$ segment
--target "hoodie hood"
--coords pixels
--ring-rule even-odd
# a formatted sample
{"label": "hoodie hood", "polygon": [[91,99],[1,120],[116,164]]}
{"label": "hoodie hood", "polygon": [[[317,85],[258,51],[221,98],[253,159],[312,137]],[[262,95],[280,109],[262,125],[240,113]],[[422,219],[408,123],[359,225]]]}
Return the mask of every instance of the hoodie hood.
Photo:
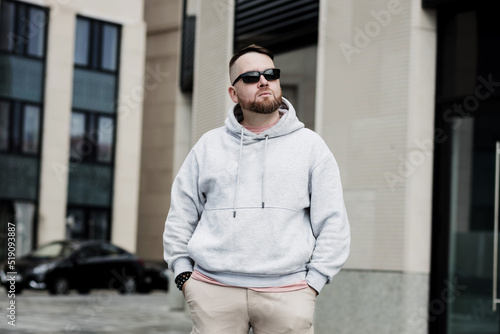
{"label": "hoodie hood", "polygon": [[254,139],[258,139],[273,138],[289,134],[302,128],[304,128],[304,124],[298,120],[295,110],[291,104],[287,99],[282,98],[282,103],[279,109],[279,111],[282,116],[278,122],[278,123],[269,129],[259,134],[256,134],[248,130],[239,123],[243,120],[243,114],[240,105],[236,104],[228,110],[228,116],[225,121],[225,125],[228,131],[237,138],[240,138],[242,134],[246,137],[253,137]]}

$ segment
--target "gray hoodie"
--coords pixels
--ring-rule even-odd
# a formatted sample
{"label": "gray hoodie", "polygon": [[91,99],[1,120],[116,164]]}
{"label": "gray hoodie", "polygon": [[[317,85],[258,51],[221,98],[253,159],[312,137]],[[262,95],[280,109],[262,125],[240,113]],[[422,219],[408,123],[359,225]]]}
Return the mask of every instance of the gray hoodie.
{"label": "gray hoodie", "polygon": [[350,231],[337,163],[324,141],[315,133],[307,128],[297,119],[295,111],[288,100],[284,99],[280,111],[283,115],[277,124],[258,135],[247,130],[238,122],[241,112],[238,105],[230,109],[224,126],[207,132],[194,146],[186,159],[173,183],[170,210],[166,220],[163,238],[165,260],[174,271],[176,276],[182,272],[195,270],[224,284],[243,287],[270,287],[286,285],[305,279],[318,292],[338,273],[348,257],[350,242]]}

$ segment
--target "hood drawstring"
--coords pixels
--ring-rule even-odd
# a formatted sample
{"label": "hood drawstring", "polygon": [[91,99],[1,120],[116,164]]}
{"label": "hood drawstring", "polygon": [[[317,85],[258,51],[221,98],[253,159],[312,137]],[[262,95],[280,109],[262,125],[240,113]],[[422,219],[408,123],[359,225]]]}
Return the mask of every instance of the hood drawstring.
{"label": "hood drawstring", "polygon": [[265,206],[265,190],[266,180],[267,172],[266,174],[267,158],[267,153],[268,141],[269,135],[266,135],[265,138],[265,148],[263,166],[263,173],[262,192],[262,208],[266,207]]}
{"label": "hood drawstring", "polygon": [[238,196],[239,191],[240,171],[241,160],[242,156],[243,144],[244,128],[242,127],[241,126],[240,141],[240,146],[238,163],[237,172],[237,179],[235,196],[234,200],[233,217],[233,218],[236,217],[236,213]]}
{"label": "hood drawstring", "polygon": [[[239,191],[240,179],[240,169],[243,147],[244,129],[242,126],[240,136],[240,146],[238,162],[237,173],[236,186],[234,202],[233,211],[233,218],[237,217],[236,216],[237,207]],[[267,161],[268,141],[269,135],[265,135],[265,145],[263,165],[262,186],[262,208],[265,208],[265,191],[266,183],[267,169],[266,171]]]}

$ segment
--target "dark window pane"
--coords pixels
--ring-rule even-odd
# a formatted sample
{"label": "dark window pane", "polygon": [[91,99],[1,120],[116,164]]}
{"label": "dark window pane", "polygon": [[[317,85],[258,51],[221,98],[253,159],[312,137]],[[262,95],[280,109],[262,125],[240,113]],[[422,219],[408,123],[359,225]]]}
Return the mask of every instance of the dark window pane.
{"label": "dark window pane", "polygon": [[96,123],[97,115],[93,113],[88,113],[86,114],[87,120],[87,127],[86,136],[87,140],[94,144],[97,142],[97,127]]}
{"label": "dark window pane", "polygon": [[114,120],[109,117],[99,117],[98,122],[98,130],[97,153],[97,161],[102,162],[112,162],[113,146],[113,140]]}
{"label": "dark window pane", "polygon": [[118,29],[116,26],[108,25],[103,25],[103,29],[102,33],[103,35],[102,41],[101,68],[106,70],[115,71],[117,68],[117,60],[118,38]]}
{"label": "dark window pane", "polygon": [[83,239],[86,237],[85,224],[85,215],[83,210],[81,209],[69,208],[68,210],[66,222],[66,235],[68,238],[79,239]]}
{"label": "dark window pane", "polygon": [[38,106],[26,105],[24,110],[23,139],[22,151],[25,153],[38,153],[39,141],[40,117],[40,109]]}
{"label": "dark window pane", "polygon": [[75,45],[75,64],[85,66],[89,65],[89,47],[90,27],[90,23],[88,20],[77,18],[76,34]]}
{"label": "dark window pane", "polygon": [[90,239],[96,239],[105,240],[107,239],[109,224],[109,219],[107,211],[97,210],[90,211],[89,228],[90,231],[89,236]]}
{"label": "dark window pane", "polygon": [[14,44],[15,53],[20,54],[24,54],[25,47],[28,39],[27,30],[27,23],[28,23],[26,11],[26,6],[18,3],[17,7],[17,30],[15,36],[15,46]]}
{"label": "dark window pane", "polygon": [[99,67],[100,60],[99,59],[101,42],[101,24],[97,22],[93,22],[92,27],[91,55],[91,67],[94,69],[98,69]]}
{"label": "dark window pane", "polygon": [[15,151],[19,151],[21,148],[21,127],[22,111],[20,103],[14,103],[13,106],[13,113],[11,114],[13,119],[12,126],[12,149]]}
{"label": "dark window pane", "polygon": [[9,51],[13,51],[14,41],[14,24],[15,12],[14,5],[15,4],[3,1],[2,0],[0,9],[1,13],[0,26],[0,49]]}
{"label": "dark window pane", "polygon": [[94,162],[96,158],[95,158],[97,154],[96,149],[98,134],[97,124],[97,120],[98,116],[93,113],[87,113],[86,115],[87,121],[87,125],[85,137],[86,143],[90,149],[87,155],[87,160]]}
{"label": "dark window pane", "polygon": [[85,115],[80,113],[73,112],[71,118],[71,130],[70,149],[70,156],[71,160],[80,160],[89,153],[87,151],[92,149],[85,143]]}
{"label": "dark window pane", "polygon": [[27,51],[29,55],[34,56],[43,57],[44,49],[45,32],[46,18],[46,13],[42,10],[35,8],[29,8],[28,38],[28,49]]}
{"label": "dark window pane", "polygon": [[10,117],[9,113],[10,105],[8,102],[2,101],[0,103],[0,150],[7,150],[9,147],[9,132],[10,128],[9,125]]}

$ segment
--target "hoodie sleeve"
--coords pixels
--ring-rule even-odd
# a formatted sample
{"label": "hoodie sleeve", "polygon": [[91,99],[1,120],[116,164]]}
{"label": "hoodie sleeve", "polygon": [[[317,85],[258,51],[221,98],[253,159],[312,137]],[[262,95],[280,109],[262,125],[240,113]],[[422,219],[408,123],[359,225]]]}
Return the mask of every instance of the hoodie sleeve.
{"label": "hoodie sleeve", "polygon": [[171,200],[170,209],[166,219],[163,237],[164,254],[164,258],[168,265],[174,272],[176,276],[184,271],[193,271],[193,261],[189,256],[187,250],[187,245],[197,225],[203,211],[204,205],[203,196],[199,191],[198,181],[199,173],[199,166],[193,149],[184,162],[172,185]]}
{"label": "hoodie sleeve", "polygon": [[350,246],[350,228],[344,202],[339,170],[336,162],[331,152],[327,157],[320,162],[312,171],[310,182],[311,191],[310,214],[311,224],[316,243],[310,262],[307,267],[308,271],[305,281],[317,291],[320,292],[324,285],[332,280],[333,276],[337,274],[346,261],[349,254]]}

